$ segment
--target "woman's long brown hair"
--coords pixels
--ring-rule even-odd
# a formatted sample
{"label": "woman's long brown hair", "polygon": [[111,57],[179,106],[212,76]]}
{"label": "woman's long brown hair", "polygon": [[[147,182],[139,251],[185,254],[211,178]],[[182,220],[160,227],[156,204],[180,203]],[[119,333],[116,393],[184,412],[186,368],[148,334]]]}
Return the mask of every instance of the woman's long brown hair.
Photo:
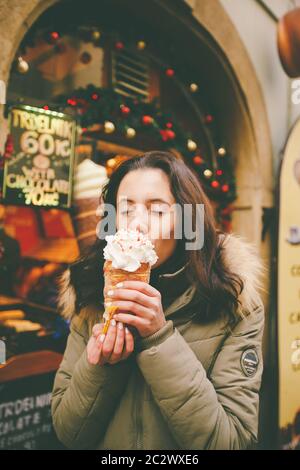
{"label": "woman's long brown hair", "polygon": [[[202,302],[199,312],[199,320],[209,321],[225,316],[230,323],[235,320],[238,303],[238,297],[243,288],[243,283],[237,274],[229,272],[228,268],[224,265],[221,253],[224,240],[223,233],[216,229],[214,216],[211,204],[204,192],[198,178],[186,164],[169,152],[159,151],[151,151],[129,159],[120,164],[111,176],[102,193],[101,202],[105,204],[111,204],[116,208],[116,199],[119,186],[123,178],[131,171],[153,168],[162,169],[169,178],[171,191],[177,203],[183,208],[184,204],[189,204],[193,207],[192,216],[192,226],[195,231],[196,219],[196,204],[204,204],[204,244],[201,249],[193,250],[186,250],[185,256],[188,263],[187,274],[190,280],[201,294]],[[103,300],[103,278],[102,271],[104,262],[103,255],[103,249],[106,243],[104,239],[96,238],[95,242],[86,254],[70,266],[71,280],[76,292],[76,306],[77,314],[82,308],[92,304],[99,305]],[[180,249],[187,240],[183,239],[177,244],[176,249]]]}

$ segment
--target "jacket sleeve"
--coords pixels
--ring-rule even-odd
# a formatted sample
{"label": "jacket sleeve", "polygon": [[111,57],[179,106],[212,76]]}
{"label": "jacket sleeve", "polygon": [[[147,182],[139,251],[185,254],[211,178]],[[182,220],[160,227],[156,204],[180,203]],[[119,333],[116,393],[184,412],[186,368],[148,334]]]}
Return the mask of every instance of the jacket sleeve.
{"label": "jacket sleeve", "polygon": [[169,319],[160,331],[142,340],[136,359],[142,373],[150,387],[154,398],[160,409],[178,445],[183,449],[197,450],[204,449],[245,449],[257,442],[258,424],[259,393],[263,368],[262,351],[262,339],[264,323],[264,306],[260,305],[238,323],[224,342],[218,353],[209,377],[201,363],[183,337]]}
{"label": "jacket sleeve", "polygon": [[76,318],[71,321],[70,331],[64,356],[55,377],[51,401],[51,410],[54,429],[59,439],[66,447],[76,449],[86,449],[94,447],[104,434],[115,408],[120,400],[128,378],[130,358],[113,365],[107,364],[101,365],[93,365],[88,362],[86,346],[88,337],[86,321],[79,324],[84,326],[78,327],[79,323]]}

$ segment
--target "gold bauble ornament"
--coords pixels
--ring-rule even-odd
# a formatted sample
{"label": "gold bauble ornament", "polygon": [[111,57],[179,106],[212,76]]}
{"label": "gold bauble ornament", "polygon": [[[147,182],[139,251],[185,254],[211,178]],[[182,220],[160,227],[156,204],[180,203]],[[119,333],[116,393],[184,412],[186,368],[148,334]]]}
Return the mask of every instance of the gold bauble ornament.
{"label": "gold bauble ornament", "polygon": [[145,41],[140,40],[139,42],[138,40],[137,46],[138,50],[144,50],[146,46],[146,45]]}
{"label": "gold bauble ornament", "polygon": [[207,169],[203,172],[203,173],[206,178],[210,178],[212,175],[213,174],[211,170]]}
{"label": "gold bauble ornament", "polygon": [[22,57],[18,57],[18,60],[17,69],[19,73],[23,74],[27,73],[29,69],[29,65]]}
{"label": "gold bauble ornament", "polygon": [[220,156],[224,156],[226,153],[226,149],[222,147],[218,149],[218,153]]}
{"label": "gold bauble ornament", "polygon": [[198,85],[196,83],[191,83],[190,86],[191,93],[192,92],[194,93],[198,91]]}
{"label": "gold bauble ornament", "polygon": [[96,30],[92,32],[92,37],[94,41],[96,41],[100,39],[101,35],[100,31]]}
{"label": "gold bauble ornament", "polygon": [[196,142],[191,139],[188,139],[187,144],[188,149],[191,151],[193,151],[197,149],[197,146]]}
{"label": "gold bauble ornament", "polygon": [[105,133],[109,134],[114,132],[115,130],[115,126],[113,122],[109,121],[105,121],[104,125],[104,129]]}
{"label": "gold bauble ornament", "polygon": [[126,133],[126,137],[129,138],[134,138],[136,136],[136,132],[134,128],[129,127],[128,129],[127,127]]}

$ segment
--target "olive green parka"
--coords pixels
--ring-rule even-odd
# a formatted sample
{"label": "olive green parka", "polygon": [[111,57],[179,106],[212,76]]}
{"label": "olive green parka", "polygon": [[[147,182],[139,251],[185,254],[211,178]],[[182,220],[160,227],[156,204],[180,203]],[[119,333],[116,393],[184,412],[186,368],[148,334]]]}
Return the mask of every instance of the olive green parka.
{"label": "olive green parka", "polygon": [[[193,321],[201,306],[195,299],[195,289],[190,285],[168,305],[164,312],[167,322],[161,330],[139,341],[132,355],[126,360],[113,365],[92,365],[88,362],[86,347],[95,319],[95,311],[89,312],[88,308],[75,314],[76,293],[70,281],[70,271],[66,270],[61,279],[60,304],[63,315],[71,319],[69,335],[65,352],[54,382],[51,405],[54,428],[60,441],[67,447],[72,449],[147,450],[187,449],[191,450],[212,449],[245,449],[257,443],[258,425],[259,395],[263,368],[262,341],[264,321],[264,308],[259,292],[261,288],[261,275],[264,269],[253,245],[238,235],[227,235],[222,252],[226,266],[241,277],[245,286],[239,298],[240,304],[234,325],[229,327],[224,319],[210,322]],[[161,275],[161,281],[166,293],[170,288],[174,293],[181,282],[185,267],[175,272]],[[102,320],[103,311],[99,308],[98,321]]]}

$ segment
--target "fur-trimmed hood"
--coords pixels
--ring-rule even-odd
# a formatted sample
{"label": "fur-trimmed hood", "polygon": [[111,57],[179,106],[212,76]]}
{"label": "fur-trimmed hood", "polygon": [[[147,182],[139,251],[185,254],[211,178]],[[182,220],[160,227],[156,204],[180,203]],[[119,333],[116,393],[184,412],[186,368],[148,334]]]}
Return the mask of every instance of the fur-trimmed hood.
{"label": "fur-trimmed hood", "polygon": [[[256,307],[261,304],[260,292],[264,290],[263,285],[263,278],[266,273],[266,269],[258,253],[256,246],[248,241],[243,236],[232,233],[226,234],[221,255],[223,258],[225,266],[233,273],[239,275],[244,284],[243,290],[239,297],[239,303],[238,314],[242,316],[246,313],[251,311]],[[58,298],[58,307],[59,311],[63,317],[69,320],[75,315],[76,293],[71,281],[70,276],[70,269],[68,268],[62,273],[58,279],[58,285],[59,289]]]}

